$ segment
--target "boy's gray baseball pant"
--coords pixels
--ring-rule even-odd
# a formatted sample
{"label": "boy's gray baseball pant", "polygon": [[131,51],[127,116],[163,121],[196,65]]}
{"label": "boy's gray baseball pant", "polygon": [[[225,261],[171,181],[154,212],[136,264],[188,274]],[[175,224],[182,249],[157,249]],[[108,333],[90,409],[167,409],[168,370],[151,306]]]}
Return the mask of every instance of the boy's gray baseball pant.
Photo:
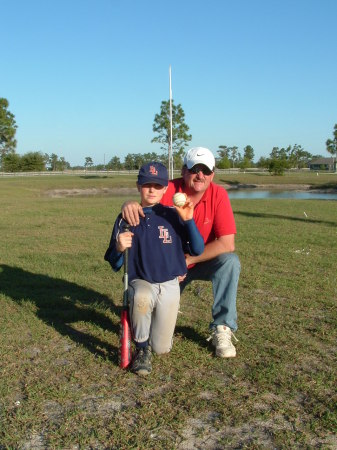
{"label": "boy's gray baseball pant", "polygon": [[130,317],[132,326],[133,336],[135,342],[143,342],[149,339],[149,343],[155,353],[160,354],[169,352],[172,348],[174,331],[179,307],[180,297],[180,289],[178,279],[174,279],[163,283],[150,283],[144,280],[138,279],[132,280],[129,284]]}

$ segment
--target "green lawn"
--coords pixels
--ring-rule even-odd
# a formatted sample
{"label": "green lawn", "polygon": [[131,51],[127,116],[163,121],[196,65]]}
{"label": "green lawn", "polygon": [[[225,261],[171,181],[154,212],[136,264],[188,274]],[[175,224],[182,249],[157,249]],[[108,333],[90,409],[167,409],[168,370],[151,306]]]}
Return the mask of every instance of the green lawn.
{"label": "green lawn", "polygon": [[[118,332],[123,286],[121,273],[114,274],[103,258],[110,236],[112,224],[125,197],[123,189],[113,195],[101,191],[110,188],[134,186],[135,176],[83,177],[57,176],[0,179],[0,306],[0,448],[132,449],[311,448],[333,449],[337,447],[336,430],[336,293],[337,205],[336,201],[290,200],[232,200],[238,231],[236,244],[242,267],[238,296],[239,329],[237,333],[237,358],[228,361],[215,358],[207,340],[212,295],[209,283],[195,282],[183,293],[173,349],[171,354],[153,357],[153,374],[145,380],[120,370],[117,364]],[[49,197],[51,189],[98,189],[101,195],[58,198]],[[319,184],[311,173],[310,181],[287,182],[296,184]],[[323,185],[335,177],[324,177]],[[224,174],[223,182],[234,181]]]}

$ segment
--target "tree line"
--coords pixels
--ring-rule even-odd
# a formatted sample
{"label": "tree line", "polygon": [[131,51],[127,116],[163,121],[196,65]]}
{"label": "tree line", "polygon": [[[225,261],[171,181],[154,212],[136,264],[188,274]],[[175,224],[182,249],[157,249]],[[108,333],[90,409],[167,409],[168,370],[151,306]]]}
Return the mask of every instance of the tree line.
{"label": "tree line", "polygon": [[[94,164],[91,156],[85,157],[83,166],[71,167],[64,157],[53,153],[49,155],[45,153],[34,151],[21,155],[16,153],[17,142],[15,138],[17,127],[14,114],[9,111],[9,103],[7,99],[0,97],[0,170],[7,172],[32,171],[63,171],[67,169],[125,170],[137,170],[145,163],[156,160],[168,166],[168,148],[172,147],[174,169],[180,169],[183,164],[183,157],[185,148],[192,139],[188,126],[185,122],[185,114],[181,104],[176,105],[172,100],[172,142],[171,144],[170,101],[162,101],[159,113],[155,115],[152,128],[155,135],[151,142],[160,144],[163,153],[159,155],[155,152],[141,153],[130,153],[126,155],[123,162],[118,156],[113,156],[107,164]],[[274,147],[268,157],[261,157],[255,164],[254,160],[255,152],[251,145],[246,145],[241,153],[237,146],[219,145],[216,158],[216,167],[220,169],[238,168],[245,169],[256,167],[268,169],[272,174],[281,174],[287,169],[295,168],[299,169],[307,167],[311,160],[321,157],[323,155],[313,155],[305,150],[301,145],[296,144],[285,148]],[[337,124],[334,125],[333,138],[326,141],[326,149],[333,157],[337,157]]]}

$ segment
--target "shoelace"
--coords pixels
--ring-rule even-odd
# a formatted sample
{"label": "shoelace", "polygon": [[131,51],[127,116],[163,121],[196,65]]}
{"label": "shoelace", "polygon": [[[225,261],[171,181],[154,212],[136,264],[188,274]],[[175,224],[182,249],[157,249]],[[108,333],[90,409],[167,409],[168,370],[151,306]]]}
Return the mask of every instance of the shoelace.
{"label": "shoelace", "polygon": [[225,341],[228,342],[230,342],[232,336],[236,342],[240,342],[239,341],[231,330],[230,329],[230,333],[222,332],[224,333],[217,333],[215,329],[213,332],[206,340],[208,343],[215,335],[217,338],[218,343],[221,343]]}

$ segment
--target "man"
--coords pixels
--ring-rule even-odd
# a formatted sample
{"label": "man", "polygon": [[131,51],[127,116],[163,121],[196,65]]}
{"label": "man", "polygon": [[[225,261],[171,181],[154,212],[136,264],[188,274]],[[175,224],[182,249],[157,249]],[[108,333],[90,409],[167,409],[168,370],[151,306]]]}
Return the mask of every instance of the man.
{"label": "man", "polygon": [[128,265],[130,314],[133,338],[136,346],[136,353],[132,363],[131,370],[138,375],[147,375],[152,371],[151,356],[151,350],[158,354],[168,353],[171,349],[174,330],[178,312],[180,299],[179,278],[187,273],[185,254],[199,255],[204,249],[204,243],[193,219],[194,204],[187,200],[183,207],[172,208],[159,204],[167,189],[168,181],[167,169],[162,163],[152,162],[142,166],[138,175],[137,187],[140,194],[140,201],[144,215],[137,227],[131,227],[129,231],[124,230],[126,223],[119,214],[114,225],[109,246],[105,254],[105,258],[110,264],[114,271],[118,271],[123,264],[125,249],[130,248]]}
{"label": "man", "polygon": [[[175,192],[184,192],[194,204],[194,212],[193,216],[198,229],[203,237],[205,244],[204,252],[198,256],[185,255],[188,268],[187,276],[183,278],[180,285],[181,293],[187,284],[194,280],[202,280],[211,281],[213,289],[212,321],[210,325],[212,342],[215,347],[216,355],[220,357],[236,357],[236,350],[231,339],[237,329],[237,318],[236,301],[237,289],[240,272],[240,261],[234,252],[236,228],[232,210],[226,190],[222,187],[213,183],[215,164],[215,157],[209,149],[201,147],[196,147],[190,149],[185,155],[181,178],[170,181],[167,189],[161,201],[162,205],[172,205],[172,198]],[[144,217],[143,211],[140,205],[135,202],[127,202],[122,208],[122,216],[131,224],[136,226],[139,222],[139,216]]]}

